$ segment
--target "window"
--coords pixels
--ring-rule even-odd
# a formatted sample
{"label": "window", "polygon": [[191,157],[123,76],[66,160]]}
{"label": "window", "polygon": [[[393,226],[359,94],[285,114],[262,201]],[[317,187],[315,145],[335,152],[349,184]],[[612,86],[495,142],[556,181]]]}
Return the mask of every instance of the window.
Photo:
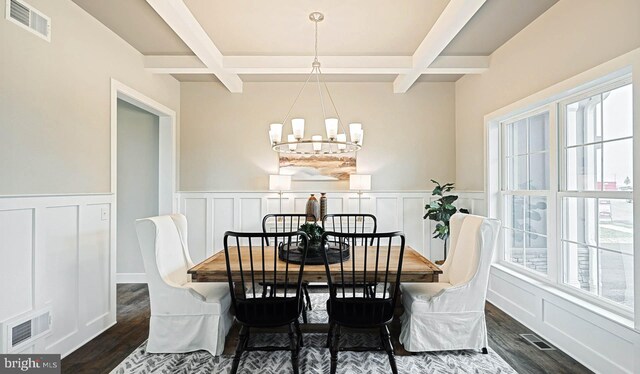
{"label": "window", "polygon": [[633,276],[634,270],[633,245],[633,105],[631,77],[613,80],[588,91],[548,104],[533,111],[506,119],[499,124],[500,144],[500,183],[492,188],[500,193],[496,210],[503,222],[503,242],[502,263],[556,285],[575,295],[581,296],[611,309],[632,311],[634,302]]}
{"label": "window", "polygon": [[545,111],[519,119],[503,123],[503,162],[505,175],[503,188],[504,226],[505,260],[515,264],[543,274],[547,273],[548,253],[547,242],[547,197],[549,193],[549,112]]}
{"label": "window", "polygon": [[562,149],[565,164],[561,178],[561,200],[562,232],[560,237],[563,265],[563,282],[568,285],[618,303],[629,308],[633,308],[633,211],[632,188],[633,173],[632,118],[632,86],[625,81],[612,88],[561,103],[564,143]]}

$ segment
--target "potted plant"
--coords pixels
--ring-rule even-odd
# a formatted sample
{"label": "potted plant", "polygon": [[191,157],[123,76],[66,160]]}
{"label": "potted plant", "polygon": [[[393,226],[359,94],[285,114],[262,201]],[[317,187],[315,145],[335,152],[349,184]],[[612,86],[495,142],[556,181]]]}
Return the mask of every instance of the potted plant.
{"label": "potted plant", "polygon": [[324,229],[320,226],[315,223],[308,222],[300,226],[299,230],[307,234],[310,239],[308,248],[307,257],[312,257],[320,254],[319,253],[322,237],[324,233]]}
{"label": "potted plant", "polygon": [[[435,199],[425,206],[426,212],[422,219],[429,219],[437,223],[433,233],[434,234],[433,238],[438,238],[444,240],[444,257],[446,260],[447,252],[447,241],[450,234],[449,225],[450,217],[459,210],[452,204],[458,199],[458,195],[445,195],[454,189],[454,183],[447,183],[443,185],[432,179],[430,181],[437,185],[435,186],[432,192],[432,196],[439,196],[439,198]],[[468,209],[460,209],[460,213],[469,213]]]}

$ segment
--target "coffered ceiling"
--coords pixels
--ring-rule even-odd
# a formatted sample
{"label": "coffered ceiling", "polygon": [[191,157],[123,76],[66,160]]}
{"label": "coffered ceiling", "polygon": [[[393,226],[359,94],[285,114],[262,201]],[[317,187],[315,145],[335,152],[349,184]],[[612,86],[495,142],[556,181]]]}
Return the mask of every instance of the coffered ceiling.
{"label": "coffered ceiling", "polygon": [[356,81],[393,82],[394,92],[406,92],[415,81],[455,81],[464,74],[479,74],[490,68],[489,55],[554,4],[558,0],[350,0],[272,0],[268,1],[176,0],[72,0],[146,56],[145,65],[148,70],[160,74],[172,74],[181,81],[221,81],[231,92],[241,92],[243,81],[301,81],[311,69],[314,35],[313,23],[308,19],[309,12],[316,11],[324,12],[325,20],[319,24],[319,52],[325,78],[329,81]]}

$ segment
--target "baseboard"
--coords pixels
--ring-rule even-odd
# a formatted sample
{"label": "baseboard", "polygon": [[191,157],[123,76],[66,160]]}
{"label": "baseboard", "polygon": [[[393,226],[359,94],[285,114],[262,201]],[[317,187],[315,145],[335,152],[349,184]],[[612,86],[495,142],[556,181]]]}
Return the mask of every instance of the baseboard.
{"label": "baseboard", "polygon": [[116,276],[116,283],[120,284],[123,283],[147,283],[146,277],[146,273],[117,273]]}
{"label": "baseboard", "polygon": [[107,330],[115,325],[116,325],[117,321],[113,321],[102,329],[96,332],[76,346],[74,348],[63,354],[61,354],[61,359],[63,359],[95,338],[103,333]]}

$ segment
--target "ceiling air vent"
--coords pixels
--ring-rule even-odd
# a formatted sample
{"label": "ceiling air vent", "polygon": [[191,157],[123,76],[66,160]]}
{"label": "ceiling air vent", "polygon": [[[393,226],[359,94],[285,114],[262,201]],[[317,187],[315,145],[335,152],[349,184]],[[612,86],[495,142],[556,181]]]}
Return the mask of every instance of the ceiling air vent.
{"label": "ceiling air vent", "polygon": [[22,0],[6,0],[6,19],[7,19],[48,41],[50,41],[51,33],[51,19]]}
{"label": "ceiling air vent", "polygon": [[51,330],[51,310],[49,306],[38,310],[33,311],[1,324],[1,328],[3,337],[0,347],[0,353],[10,353],[17,352],[32,344],[38,339],[48,334]]}

